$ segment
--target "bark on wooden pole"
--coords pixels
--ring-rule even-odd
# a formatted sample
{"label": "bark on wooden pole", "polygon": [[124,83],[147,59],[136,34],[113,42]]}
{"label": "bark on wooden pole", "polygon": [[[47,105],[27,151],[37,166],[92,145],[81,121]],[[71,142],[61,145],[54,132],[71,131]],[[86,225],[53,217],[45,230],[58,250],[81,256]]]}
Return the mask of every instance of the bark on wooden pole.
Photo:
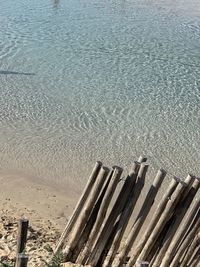
{"label": "bark on wooden pole", "polygon": [[26,244],[27,239],[28,227],[29,222],[28,219],[24,218],[21,218],[19,221],[18,228],[18,232],[17,249],[17,256],[20,253],[24,252],[24,251]]}
{"label": "bark on wooden pole", "polygon": [[17,256],[15,267],[27,267],[28,260],[28,256],[22,253],[19,253]]}
{"label": "bark on wooden pole", "polygon": [[168,267],[176,253],[177,249],[178,246],[187,230],[190,225],[194,219],[199,209],[200,203],[200,195],[198,195],[193,201],[185,217],[172,241],[166,252],[161,264],[160,267]]}
{"label": "bark on wooden pole", "polygon": [[198,262],[199,264],[200,258],[200,246],[199,246],[195,253],[194,254],[194,255],[191,261],[186,267],[197,267]]}
{"label": "bark on wooden pole", "polygon": [[149,267],[149,263],[145,261],[137,261],[136,263],[136,267]]}
{"label": "bark on wooden pole", "polygon": [[[146,197],[139,213],[131,229],[127,239],[123,245],[120,249],[120,251],[115,260],[113,264],[113,266],[121,266],[123,263],[131,248],[134,242],[138,235],[141,228],[144,223],[147,216],[154,202],[157,193],[162,183],[165,176],[166,176],[166,172],[162,169],[160,169],[157,174],[154,180]],[[141,192],[142,187],[138,184],[138,189],[137,187],[137,183],[134,190],[133,195],[135,195],[136,199],[136,201]],[[139,180],[136,182],[138,183],[140,182]],[[142,182],[140,183],[144,183],[144,179]]]}
{"label": "bark on wooden pole", "polygon": [[111,170],[108,176],[104,186],[94,207],[89,218],[83,231],[80,236],[79,241],[78,239],[77,245],[74,249],[71,261],[74,262],[75,262],[80,253],[80,252],[84,246],[84,245],[87,241],[90,234],[94,226],[96,219],[98,215],[99,211],[101,205],[107,189],[111,179],[112,173],[113,175],[113,170]]}
{"label": "bark on wooden pole", "polygon": [[195,238],[196,232],[197,234],[199,229],[200,231],[200,210],[199,210],[192,224],[192,225],[189,230],[190,230],[188,234],[184,239],[184,240],[178,249],[170,265],[170,267],[176,267],[179,262],[187,249],[194,238]]}
{"label": "bark on wooden pole", "polygon": [[[155,267],[159,267],[166,252],[168,247],[169,247],[170,243],[174,236],[180,224],[190,205],[198,190],[200,185],[200,181],[197,179],[195,179],[191,187],[188,184],[188,186],[190,190],[188,190],[187,186],[185,189],[186,192],[183,192],[183,196],[179,203],[178,204],[176,209],[173,215],[173,222],[171,226],[170,226],[162,243],[162,245],[156,258],[153,265]],[[193,180],[194,179],[190,180],[193,181]]]}
{"label": "bark on wooden pole", "polygon": [[101,167],[95,183],[92,190],[91,191],[87,201],[84,206],[75,225],[72,233],[70,237],[69,241],[67,245],[63,251],[63,253],[65,261],[66,261],[70,260],[71,254],[77,244],[80,235],[91,213],[93,207],[101,191],[103,185],[109,172],[109,169],[105,167]]}
{"label": "bark on wooden pole", "polygon": [[110,266],[115,256],[120,245],[121,240],[125,231],[132,213],[137,201],[139,197],[145,181],[145,177],[148,169],[148,165],[144,165],[145,167],[144,171],[142,176],[138,176],[136,183],[132,190],[130,194],[130,196],[127,200],[126,204],[120,216],[120,217],[117,228],[115,229],[116,233],[114,237],[114,239],[106,257],[102,266],[105,267]]}
{"label": "bark on wooden pole", "polygon": [[133,266],[136,262],[138,257],[152,232],[156,225],[166,205],[172,194],[176,188],[179,182],[180,181],[176,178],[173,178],[173,179],[168,188],[166,192],[158,206],[150,223],[147,227],[147,228],[144,234],[141,238],[139,243],[134,250],[130,259],[130,262]]}
{"label": "bark on wooden pole", "polygon": [[96,220],[95,224],[93,228],[86,244],[82,252],[79,257],[78,256],[77,262],[81,264],[85,264],[90,253],[92,248],[101,228],[107,212],[108,208],[109,205],[118,183],[122,174],[123,170],[122,168],[116,166],[114,168],[110,183],[109,184],[106,192]]}
{"label": "bark on wooden pole", "polygon": [[97,161],[93,169],[88,181],[82,194],[75,208],[73,213],[66,226],[58,242],[54,251],[55,254],[60,250],[63,248],[64,243],[72,229],[76,222],[78,217],[79,216],[84,205],[86,201],[95,182],[102,164],[101,162]]}
{"label": "bark on wooden pole", "polygon": [[138,171],[139,166],[139,162],[134,162],[134,163],[130,172],[127,178],[126,179],[124,184],[111,211],[102,230],[96,243],[87,262],[87,264],[94,266],[97,264],[106,245],[109,238],[112,233],[113,227],[115,223],[117,218],[122,211],[131,191],[133,186],[134,186]]}
{"label": "bark on wooden pole", "polygon": [[189,262],[192,258],[192,256],[195,250],[199,243],[200,239],[200,235],[197,234],[190,245],[186,255],[185,256],[180,265],[180,267],[181,267],[187,266],[187,262],[188,264]]}
{"label": "bark on wooden pole", "polygon": [[[179,182],[179,183],[171,197],[168,201],[166,206],[161,215],[158,221],[148,239],[138,258],[140,260],[146,260],[154,244],[159,236],[165,225],[170,218],[177,204],[186,185],[185,186],[185,182]],[[188,177],[188,182],[190,181],[191,177]]]}

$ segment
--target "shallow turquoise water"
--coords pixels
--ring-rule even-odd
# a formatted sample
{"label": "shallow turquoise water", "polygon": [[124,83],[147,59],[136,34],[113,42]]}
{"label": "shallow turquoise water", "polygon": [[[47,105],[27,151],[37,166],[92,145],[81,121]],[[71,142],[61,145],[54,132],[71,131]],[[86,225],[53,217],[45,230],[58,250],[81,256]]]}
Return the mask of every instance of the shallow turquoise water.
{"label": "shallow turquoise water", "polygon": [[117,164],[127,166],[141,154],[147,155],[152,166],[152,172],[161,166],[179,177],[191,172],[199,175],[200,146],[200,21],[194,17],[175,12],[158,5],[153,5],[151,1],[97,0],[54,0],[33,0],[0,1],[0,168],[2,172],[17,172],[61,184],[69,181],[75,185],[85,183],[92,166],[96,160],[101,160],[110,165]]}

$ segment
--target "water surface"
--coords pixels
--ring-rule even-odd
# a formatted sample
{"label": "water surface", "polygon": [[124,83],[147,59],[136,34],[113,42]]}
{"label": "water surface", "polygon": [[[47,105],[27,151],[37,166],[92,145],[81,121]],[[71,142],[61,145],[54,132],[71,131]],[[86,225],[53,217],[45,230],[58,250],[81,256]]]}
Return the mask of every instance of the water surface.
{"label": "water surface", "polygon": [[0,172],[19,173],[59,184],[70,183],[76,185],[84,185],[95,160],[102,160],[108,165],[118,164],[126,167],[141,154],[147,155],[151,164],[152,174],[160,167],[178,176],[185,176],[188,171],[199,175],[200,148],[200,18],[182,7],[184,1],[164,1],[86,0],[33,0],[0,1],[0,157]]}

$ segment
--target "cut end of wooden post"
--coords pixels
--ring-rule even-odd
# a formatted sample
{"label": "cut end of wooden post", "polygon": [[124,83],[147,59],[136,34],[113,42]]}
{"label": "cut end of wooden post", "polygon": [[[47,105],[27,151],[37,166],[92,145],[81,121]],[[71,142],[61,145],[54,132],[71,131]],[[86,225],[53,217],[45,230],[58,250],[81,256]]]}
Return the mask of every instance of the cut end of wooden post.
{"label": "cut end of wooden post", "polygon": [[140,163],[136,161],[134,161],[129,172],[129,176],[131,176],[139,171]]}
{"label": "cut end of wooden post", "polygon": [[147,157],[146,157],[142,155],[140,155],[138,161],[139,163],[146,162],[147,161]]}
{"label": "cut end of wooden post", "polygon": [[192,182],[193,184],[193,182],[195,179],[195,177],[189,174],[188,174],[184,181],[183,180],[183,185],[186,186],[190,185]]}
{"label": "cut end of wooden post", "polygon": [[167,171],[162,168],[160,168],[159,171],[162,175],[166,175],[167,173]]}
{"label": "cut end of wooden post", "polygon": [[29,222],[28,218],[23,215],[19,220],[19,224],[24,223],[29,223]]}

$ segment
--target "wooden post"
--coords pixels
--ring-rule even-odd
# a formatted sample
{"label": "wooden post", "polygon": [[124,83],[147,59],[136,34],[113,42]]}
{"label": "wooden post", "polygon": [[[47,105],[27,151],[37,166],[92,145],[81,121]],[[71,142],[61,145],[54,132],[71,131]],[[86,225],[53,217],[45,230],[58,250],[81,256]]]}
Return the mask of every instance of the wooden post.
{"label": "wooden post", "polygon": [[200,210],[199,210],[193,222],[190,230],[188,234],[185,238],[181,245],[180,246],[173,259],[170,265],[170,267],[176,267],[179,262],[181,258],[182,257],[197,233],[198,233],[198,230],[200,230]]}
{"label": "wooden post", "polygon": [[142,189],[144,185],[145,177],[148,169],[148,165],[144,162],[143,162],[140,167],[136,183],[130,193],[123,210],[120,216],[120,218],[116,224],[113,233],[113,237],[112,244],[110,241],[106,249],[107,250],[108,250],[107,256],[106,256],[102,265],[104,267],[110,266],[111,265],[114,258],[120,245],[121,240],[125,231],[132,213],[136,203],[140,195]]}
{"label": "wooden post", "polygon": [[134,162],[133,166],[127,178],[126,179],[124,184],[111,211],[102,230],[96,243],[87,262],[87,264],[94,266],[97,264],[106,245],[109,238],[112,233],[113,228],[116,220],[119,215],[122,211],[132,189],[135,183],[136,178],[138,173],[139,163],[138,162]]}
{"label": "wooden post", "polygon": [[137,261],[136,263],[136,267],[149,267],[149,263],[145,261]]}
{"label": "wooden post", "polygon": [[80,234],[81,234],[86,223],[91,213],[93,207],[101,191],[103,185],[109,172],[109,169],[105,167],[101,167],[100,171],[98,175],[95,183],[86,203],[83,208],[80,214],[76,224],[75,223],[74,229],[70,237],[70,239],[67,245],[63,251],[63,253],[65,261],[66,261],[70,260],[71,254],[76,246],[79,239]]}
{"label": "wooden post", "polygon": [[161,264],[160,267],[168,267],[173,259],[176,253],[178,245],[179,245],[185,233],[195,217],[196,213],[197,214],[200,204],[200,193],[193,201],[185,217],[178,230],[166,252]]}
{"label": "wooden post", "polygon": [[138,161],[139,163],[143,163],[147,161],[147,157],[140,155]]}
{"label": "wooden post", "polygon": [[[170,218],[173,211],[177,204],[186,185],[185,182],[180,182],[176,188],[176,189],[169,200],[168,200],[167,204],[160,217],[151,234],[150,234],[148,239],[142,251],[139,256],[139,259],[144,260],[147,258],[154,244],[159,236],[165,225]],[[192,177],[187,177],[187,182],[189,183],[191,178]]]}
{"label": "wooden post", "polygon": [[131,257],[129,261],[130,266],[134,265],[136,262],[138,257],[152,232],[156,225],[166,205],[172,194],[177,186],[179,182],[178,179],[174,178],[173,179],[168,188],[166,192],[158,206],[151,221],[150,222],[144,234],[141,238],[139,243],[134,250]]}
{"label": "wooden post", "polygon": [[22,253],[20,253],[17,255],[17,259],[16,262],[15,267],[27,267],[28,260],[28,256]]}
{"label": "wooden post", "polygon": [[194,254],[192,259],[190,263],[188,264],[191,264],[186,266],[188,267],[197,267],[197,265],[200,261],[200,245]]}
{"label": "wooden post", "polygon": [[[121,266],[123,263],[125,258],[128,254],[134,242],[137,237],[142,226],[154,202],[157,193],[162,183],[165,176],[166,176],[166,172],[162,169],[160,169],[157,174],[149,191],[145,199],[138,215],[132,227],[127,239],[121,248],[120,251],[113,264],[114,267],[117,266]],[[140,188],[137,188],[137,184],[136,184],[133,195],[134,195],[138,198],[141,192]],[[141,182],[144,183],[144,181]],[[124,218],[125,220],[125,215]]]}
{"label": "wooden post", "polygon": [[81,264],[85,264],[87,260],[95,241],[96,240],[102,226],[104,220],[111,200],[120,178],[123,171],[123,169],[119,167],[115,166],[112,174],[110,183],[109,184],[104,198],[97,217],[96,222],[92,230],[88,240],[82,252],[79,257],[78,256],[77,262]]}
{"label": "wooden post", "polygon": [[64,247],[63,246],[63,245],[65,241],[75,224],[88,197],[93,186],[95,182],[102,164],[101,162],[97,161],[95,164],[95,165],[87,183],[83,192],[75,208],[73,213],[66,226],[58,242],[54,251],[54,255],[55,254]]}
{"label": "wooden post", "polygon": [[96,203],[87,222],[85,227],[82,233],[81,234],[76,246],[73,251],[73,256],[72,254],[71,262],[75,262],[81,251],[87,241],[91,231],[92,231],[93,228],[97,217],[99,212],[100,206],[101,208],[102,202],[109,184],[111,179],[112,173],[113,175],[113,170],[111,170],[108,176],[104,186]]}
{"label": "wooden post", "polygon": [[109,246],[109,250],[102,266],[105,267],[110,266],[116,254],[123,236],[134,208],[137,201],[144,185],[145,179],[146,174],[148,169],[148,165],[143,163],[142,165],[141,163],[141,168],[144,168],[142,175],[138,175],[138,177],[135,185],[132,190],[123,210],[120,216],[120,218],[118,222],[118,225],[115,230],[116,232],[112,241],[112,244],[110,248]]}
{"label": "wooden post", "polygon": [[192,258],[192,256],[195,250],[199,243],[200,239],[200,235],[197,234],[190,245],[185,257],[184,258],[181,263],[180,267],[182,267],[187,266],[189,262]]}
{"label": "wooden post", "polygon": [[[168,247],[169,247],[170,243],[174,236],[178,228],[192,201],[195,195],[198,190],[200,185],[200,181],[197,179],[194,180],[192,187],[188,186],[190,190],[186,187],[183,193],[184,196],[182,198],[180,202],[181,203],[178,203],[177,207],[173,215],[173,222],[171,226],[170,226],[162,243],[162,245],[156,258],[153,265],[155,267],[159,267],[166,252]],[[193,180],[194,179],[190,180],[193,181]]]}
{"label": "wooden post", "polygon": [[18,229],[18,233],[17,248],[17,256],[20,253],[24,252],[24,251],[26,244],[27,239],[28,225],[29,222],[28,219],[22,218],[19,221]]}

